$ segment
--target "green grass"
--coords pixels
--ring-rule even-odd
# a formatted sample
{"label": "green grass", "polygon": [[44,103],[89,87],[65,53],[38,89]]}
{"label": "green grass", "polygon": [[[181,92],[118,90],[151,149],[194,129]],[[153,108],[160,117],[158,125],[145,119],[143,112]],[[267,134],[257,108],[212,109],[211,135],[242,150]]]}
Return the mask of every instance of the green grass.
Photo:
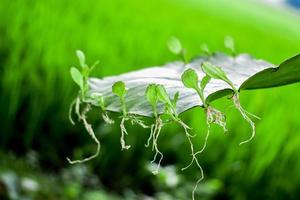
{"label": "green grass", "polygon": [[[247,52],[277,64],[288,57],[300,52],[300,35],[299,16],[288,12],[281,12],[275,9],[242,1],[213,0],[209,1],[172,1],[168,0],[140,1],[135,0],[121,1],[37,1],[33,2],[2,0],[0,7],[0,108],[1,144],[3,148],[12,149],[21,153],[27,149],[34,148],[43,152],[44,161],[60,166],[66,164],[63,159],[71,154],[70,148],[91,142],[79,126],[71,127],[67,118],[69,104],[76,95],[76,88],[69,75],[69,66],[78,64],[74,51],[79,48],[86,53],[88,64],[96,60],[101,61],[91,75],[98,76],[106,76],[150,66],[163,64],[177,58],[167,51],[166,43],[170,36],[176,35],[188,50],[189,57],[199,55],[201,43],[206,43],[210,49],[226,51],[223,45],[224,36],[230,35],[234,38],[238,52]],[[249,144],[239,147],[238,143],[248,137],[251,129],[225,99],[215,102],[216,107],[228,110],[227,116],[231,116],[228,122],[230,133],[226,136],[220,134],[221,130],[217,128],[209,141],[206,151],[201,159],[209,178],[218,178],[225,182],[227,195],[241,200],[248,195],[256,197],[253,191],[257,186],[258,194],[266,197],[276,194],[278,199],[283,196],[296,198],[300,182],[298,170],[300,166],[299,159],[299,134],[300,130],[299,119],[299,84],[289,86],[265,90],[242,92],[241,101],[245,108],[262,117],[261,121],[257,122],[257,137]],[[138,142],[146,138],[148,133],[133,128],[128,139],[136,149],[126,153],[110,152],[109,148],[118,149],[119,127],[112,127],[111,133],[106,135],[100,131],[98,135],[104,142],[103,151],[95,166],[106,172],[113,169],[117,173],[109,178],[103,174],[99,175],[105,179],[121,177],[124,170],[129,170],[128,174],[132,174],[139,164],[151,159],[150,153],[141,154],[143,145]],[[185,157],[189,151],[188,145],[180,135],[178,127],[168,127],[161,139],[162,151],[166,151],[170,158],[169,162],[175,161],[183,165],[190,159]],[[201,110],[195,109],[184,114],[184,119],[199,131],[204,132],[204,120]],[[120,183],[129,186],[135,179],[124,180]],[[197,139],[199,147],[203,143],[204,134]],[[87,146],[87,152],[93,152],[93,146]],[[133,162],[137,163],[136,167],[130,168]],[[107,183],[114,188],[119,188],[112,183]],[[118,161],[113,159],[120,156]]]}

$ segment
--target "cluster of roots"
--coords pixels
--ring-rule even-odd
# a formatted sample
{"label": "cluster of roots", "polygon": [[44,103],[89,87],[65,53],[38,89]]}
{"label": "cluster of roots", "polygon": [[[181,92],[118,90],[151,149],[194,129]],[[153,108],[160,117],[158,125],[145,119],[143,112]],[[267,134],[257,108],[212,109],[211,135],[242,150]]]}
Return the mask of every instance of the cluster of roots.
{"label": "cluster of roots", "polygon": [[[191,160],[189,164],[180,170],[185,170],[195,163],[198,168],[200,172],[200,176],[197,181],[192,194],[192,199],[194,200],[195,193],[199,183],[204,179],[204,173],[197,156],[202,153],[205,149],[207,145],[208,140],[210,133],[210,128],[211,124],[216,124],[220,126],[227,133],[226,122],[226,118],[225,114],[211,106],[207,106],[205,109],[207,130],[203,145],[200,150],[196,151],[192,141],[193,136],[190,133],[191,128],[182,121],[181,119],[177,118],[174,121],[180,125],[183,129],[187,139],[190,146],[191,156]],[[126,144],[125,139],[125,135],[128,135],[125,125],[125,121],[129,121],[133,124],[137,124],[144,128],[150,129],[150,134],[145,145],[147,147],[151,146],[152,150],[154,153],[154,157],[151,163],[157,162],[156,169],[151,173],[157,174],[164,156],[162,152],[159,150],[158,143],[159,137],[162,129],[165,123],[158,115],[155,119],[154,123],[151,125],[146,125],[141,119],[136,116],[132,115],[127,115],[122,117],[120,125],[121,133],[120,140],[121,150],[128,150],[131,146]],[[81,160],[71,160],[67,158],[68,162],[72,164],[81,163],[86,162],[98,156],[100,151],[101,146],[100,142],[95,135],[92,126],[88,123],[87,118],[87,114],[91,109],[91,105],[87,103],[82,103],[79,97],[72,102],[70,107],[69,116],[71,123],[75,124],[72,118],[72,111],[75,110],[75,114],[77,115],[78,121],[82,122],[86,130],[91,137],[97,145],[97,148],[95,153],[89,157],[85,158]],[[244,144],[250,141],[254,138],[255,134],[255,125],[250,116],[258,118],[254,115],[246,111],[240,104],[239,98],[239,94],[237,93],[232,96],[234,106],[235,106],[242,116],[250,125],[252,129],[252,133],[250,138],[246,140],[241,142],[240,145]],[[103,111],[101,115],[103,119],[106,123],[111,124],[115,122],[108,115],[106,111]]]}

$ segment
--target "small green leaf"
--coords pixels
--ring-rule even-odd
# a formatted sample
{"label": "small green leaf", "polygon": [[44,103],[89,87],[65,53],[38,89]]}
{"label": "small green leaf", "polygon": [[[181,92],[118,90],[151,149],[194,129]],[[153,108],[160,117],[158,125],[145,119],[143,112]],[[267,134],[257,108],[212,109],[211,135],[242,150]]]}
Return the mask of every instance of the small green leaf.
{"label": "small green leaf", "polygon": [[121,81],[118,81],[114,83],[112,87],[112,92],[121,98],[124,98],[127,92],[125,85],[125,83]]}
{"label": "small green leaf", "polygon": [[73,80],[80,88],[81,89],[83,89],[83,77],[82,75],[78,69],[74,67],[71,67],[70,72],[71,76]]}
{"label": "small green leaf", "polygon": [[169,40],[167,45],[168,45],[169,50],[173,53],[177,55],[181,53],[182,51],[182,47],[181,43],[178,38],[174,37],[171,37]]}
{"label": "small green leaf", "polygon": [[201,67],[205,74],[206,74],[212,78],[217,79],[218,79],[222,80],[226,82],[231,82],[226,75],[226,74],[223,70],[223,69],[208,62],[204,62]]}
{"label": "small green leaf", "polygon": [[202,92],[203,92],[206,86],[209,82],[211,80],[210,76],[207,75],[203,77],[201,81],[200,85]]}
{"label": "small green leaf", "polygon": [[148,101],[151,105],[156,107],[158,100],[157,92],[156,90],[156,86],[155,84],[152,84],[148,85],[148,86],[146,90],[146,96]]}
{"label": "small green leaf", "polygon": [[185,70],[181,77],[181,79],[185,87],[190,88],[196,89],[197,91],[198,85],[198,76],[194,69],[190,69],[192,68]]}
{"label": "small green leaf", "polygon": [[176,108],[177,103],[179,98],[179,93],[178,90],[175,94],[173,99],[172,102],[173,107]]}
{"label": "small green leaf", "polygon": [[164,103],[169,105],[171,106],[172,104],[167,92],[164,86],[162,85],[157,85],[156,88],[158,99]]}
{"label": "small green leaf", "polygon": [[83,52],[80,50],[76,50],[76,54],[79,60],[80,65],[82,68],[86,68],[85,60],[85,56]]}
{"label": "small green leaf", "polygon": [[235,52],[235,46],[233,38],[229,36],[226,36],[224,40],[224,44],[226,48],[230,49],[234,54]]}

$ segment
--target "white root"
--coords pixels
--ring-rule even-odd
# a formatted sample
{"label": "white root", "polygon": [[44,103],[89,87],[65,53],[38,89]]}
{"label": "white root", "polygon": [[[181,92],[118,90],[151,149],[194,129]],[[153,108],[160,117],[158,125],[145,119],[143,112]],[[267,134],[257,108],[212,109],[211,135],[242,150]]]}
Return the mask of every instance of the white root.
{"label": "white root", "polygon": [[89,134],[95,142],[97,145],[97,149],[95,153],[91,156],[81,160],[70,160],[67,156],[67,159],[70,164],[83,163],[88,161],[98,156],[100,151],[101,145],[94,132],[91,125],[87,122],[86,117],[86,115],[90,109],[90,105],[87,105],[83,112],[78,116],[80,117],[79,119],[83,121],[85,128]]}
{"label": "white root", "polygon": [[78,98],[74,99],[70,105],[68,114],[69,120],[73,126],[74,124],[75,126],[75,123],[72,117],[73,106],[74,107],[75,106],[77,99]]}
{"label": "white root", "polygon": [[101,115],[104,121],[108,124],[114,124],[114,120],[109,117],[107,113],[108,112],[103,111],[103,113]]}
{"label": "white root", "polygon": [[80,112],[80,103],[81,105],[80,97],[77,97],[76,99],[75,108],[75,112],[77,116],[79,121],[80,121],[82,116]]}
{"label": "white root", "polygon": [[145,147],[149,147],[151,139],[152,139],[154,132],[155,129],[157,125],[155,124],[157,123],[153,124],[150,126],[150,134],[147,140],[147,144],[146,142]]}
{"label": "white root", "polygon": [[208,106],[206,111],[207,117],[207,121],[209,124],[214,123],[222,127],[225,133],[226,131],[227,133],[226,122],[226,116],[220,111],[210,106]]}
{"label": "white root", "polygon": [[128,133],[126,129],[124,124],[126,119],[126,118],[123,117],[120,124],[121,132],[120,142],[121,144],[121,150],[123,151],[125,148],[126,150],[128,149],[132,146],[129,145],[126,145],[125,138],[125,134],[128,135]]}
{"label": "white root", "polygon": [[151,163],[154,163],[158,155],[160,156],[157,166],[155,171],[151,172],[154,174],[158,174],[159,169],[164,156],[163,155],[161,151],[159,150],[157,142],[158,142],[159,135],[163,126],[162,120],[159,118],[157,118],[155,124],[154,129],[152,133],[152,140],[153,142],[152,151],[155,151],[155,154],[153,160],[152,159]]}
{"label": "white root", "polygon": [[[242,116],[250,125],[252,129],[252,133],[249,139],[246,140],[242,142],[241,141],[239,145],[242,145],[249,142],[254,138],[256,133],[255,130],[255,124],[248,115],[249,113],[245,110],[244,109],[240,104],[239,97],[239,96],[236,92],[233,97],[233,101],[235,106],[238,110]],[[252,113],[251,115],[253,116]]]}
{"label": "white root", "polygon": [[193,136],[189,134],[188,129],[191,129],[185,123],[180,120],[178,121],[180,124],[184,129],[185,133],[190,145],[191,151],[192,159],[190,163],[190,164],[185,167],[181,169],[182,171],[187,169],[195,162],[200,171],[201,175],[199,179],[197,181],[194,187],[192,194],[192,200],[195,200],[195,193],[199,184],[204,178],[204,173],[202,167],[199,162],[196,156],[198,153],[199,152],[194,152],[194,147],[191,139],[192,137]]}

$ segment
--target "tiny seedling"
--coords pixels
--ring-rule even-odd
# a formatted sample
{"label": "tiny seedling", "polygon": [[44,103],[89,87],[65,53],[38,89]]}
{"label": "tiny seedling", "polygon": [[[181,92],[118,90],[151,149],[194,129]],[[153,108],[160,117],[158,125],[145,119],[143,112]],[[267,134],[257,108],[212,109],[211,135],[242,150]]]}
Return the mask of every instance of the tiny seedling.
{"label": "tiny seedling", "polygon": [[177,37],[172,36],[169,40],[167,44],[168,47],[171,52],[176,55],[179,55],[184,62],[187,63],[188,63],[188,62],[187,56],[186,49],[182,47],[182,45],[180,41]]}
{"label": "tiny seedling", "polygon": [[[94,132],[91,125],[87,121],[87,115],[91,108],[91,104],[85,103],[85,108],[81,110],[81,105],[83,102],[88,102],[96,97],[88,95],[89,86],[88,84],[88,80],[90,73],[94,67],[98,64],[97,60],[90,68],[85,62],[85,56],[83,52],[77,49],[76,53],[79,60],[80,65],[81,69],[81,73],[76,67],[71,67],[70,72],[71,76],[73,80],[79,87],[79,93],[77,97],[73,101],[70,106],[69,111],[69,117],[70,121],[74,126],[75,122],[72,118],[72,111],[75,105],[75,112],[78,118],[78,120],[83,122],[85,128],[91,137],[95,142],[97,146],[96,152],[91,156],[81,160],[76,160],[72,161],[71,159],[67,158],[68,162],[72,164],[78,163],[82,163],[91,160],[99,155],[101,145]],[[98,98],[98,103],[101,107],[103,112],[105,112],[104,116],[107,118],[106,121],[110,121],[108,120],[108,116],[105,111],[104,101],[103,97],[99,96]]]}
{"label": "tiny seedling", "polygon": [[128,133],[125,127],[125,122],[128,118],[127,115],[127,111],[125,102],[125,98],[127,91],[126,86],[125,88],[125,83],[121,81],[117,81],[119,82],[115,82],[112,87],[112,92],[119,97],[122,109],[122,115],[123,113],[122,119],[120,124],[121,132],[120,142],[121,144],[121,150],[128,149],[132,146],[128,145],[127,146],[124,138],[126,133],[127,136],[128,134]]}
{"label": "tiny seedling", "polygon": [[226,48],[230,50],[233,56],[236,55],[236,51],[235,47],[234,40],[231,36],[226,36],[224,40],[224,45]]}
{"label": "tiny seedling", "polygon": [[[252,133],[250,138],[242,142],[240,142],[240,145],[244,144],[252,140],[255,136],[255,124],[248,115],[248,112],[244,110],[244,108],[240,105],[239,96],[239,92],[238,90],[230,80],[225,73],[222,68],[211,64],[212,63],[204,62],[201,66],[204,73],[212,78],[221,80],[227,83],[232,89],[234,93],[232,97],[233,98],[233,102],[238,111],[240,112],[242,116],[250,125],[252,129]],[[249,114],[249,115],[254,116],[256,115]]]}
{"label": "tiny seedling", "polygon": [[150,144],[151,138],[152,140],[152,151],[155,151],[155,154],[153,159],[150,163],[154,163],[158,155],[160,156],[156,169],[151,173],[156,174],[157,174],[159,170],[163,157],[163,155],[161,151],[159,150],[157,142],[162,128],[164,125],[164,124],[159,115],[157,111],[157,106],[159,98],[158,99],[157,90],[157,85],[155,84],[149,84],[145,92],[147,100],[151,106],[152,108],[153,114],[155,119],[155,123],[151,125],[150,130],[150,135],[145,146],[148,147]]}
{"label": "tiny seedling", "polygon": [[126,104],[125,98],[128,91],[123,81],[118,81],[114,83],[112,87],[112,91],[115,95],[119,97],[121,106],[122,108],[122,113],[120,126],[121,130],[121,135],[120,140],[121,146],[121,150],[128,149],[132,146],[128,145],[126,145],[125,139],[125,135],[129,135],[125,126],[125,121],[130,120],[131,122],[131,124],[137,124],[144,128],[150,128],[146,125],[145,125],[143,121],[134,115],[128,113],[127,109]]}

